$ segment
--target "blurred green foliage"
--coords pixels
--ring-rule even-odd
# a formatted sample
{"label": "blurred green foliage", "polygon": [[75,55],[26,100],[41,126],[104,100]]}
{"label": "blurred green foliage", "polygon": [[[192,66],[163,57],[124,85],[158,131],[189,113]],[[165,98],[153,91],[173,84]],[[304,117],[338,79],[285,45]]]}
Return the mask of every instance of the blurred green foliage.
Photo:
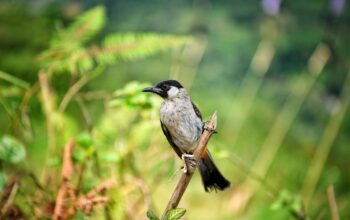
{"label": "blurred green foliage", "polygon": [[[78,195],[85,194],[109,178],[117,179],[117,185],[106,192],[109,201],[106,207],[96,206],[89,219],[142,219],[160,216],[177,181],[176,171],[181,163],[171,150],[159,127],[158,111],[161,99],[141,93],[141,89],[163,79],[176,78],[188,89],[205,118],[217,109],[219,115],[218,134],[212,139],[209,147],[218,165],[234,184],[231,189],[222,193],[205,194],[198,177],[194,177],[179,206],[186,208],[187,219],[281,219],[300,218],[303,213],[311,219],[331,219],[334,214],[330,209],[326,189],[333,186],[341,220],[349,218],[350,193],[349,188],[350,180],[348,163],[350,118],[349,113],[349,67],[350,51],[349,36],[350,10],[346,1],[324,0],[311,2],[268,0],[249,2],[240,0],[230,1],[156,1],[152,2],[116,1],[18,1],[0,2],[0,185],[0,218],[31,219],[51,219],[59,187],[63,146],[72,138],[77,142],[72,156],[75,170],[72,182]],[[78,209],[73,219],[88,219],[86,213]],[[184,209],[179,209],[178,217],[184,216]],[[154,210],[156,214],[152,214],[146,210]]]}

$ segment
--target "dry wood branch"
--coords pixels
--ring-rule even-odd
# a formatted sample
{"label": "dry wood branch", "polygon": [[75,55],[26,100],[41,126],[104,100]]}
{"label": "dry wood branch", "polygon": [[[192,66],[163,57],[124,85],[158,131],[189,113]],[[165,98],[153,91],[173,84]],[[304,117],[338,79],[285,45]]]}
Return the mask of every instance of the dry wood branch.
{"label": "dry wood branch", "polygon": [[72,195],[71,190],[72,192],[72,187],[68,184],[71,179],[73,171],[73,164],[71,158],[75,143],[72,139],[66,145],[64,149],[63,158],[63,163],[62,167],[61,176],[62,182],[59,190],[57,195],[53,218],[56,220],[65,218],[65,206],[67,202],[67,199],[71,197],[67,195]]}
{"label": "dry wood branch", "polygon": [[55,207],[53,216],[54,220],[63,220],[73,216],[78,209],[83,211],[86,214],[90,214],[93,209],[96,205],[105,205],[108,201],[108,197],[100,194],[113,187],[116,185],[116,181],[112,178],[103,182],[88,193],[79,197],[77,195],[77,188],[73,187],[72,180],[73,175],[74,171],[74,166],[72,160],[72,155],[75,144],[74,140],[70,140],[66,145],[64,149],[63,156],[63,161],[61,175],[61,185],[57,195]]}
{"label": "dry wood branch", "polygon": [[17,193],[19,186],[17,180],[13,180],[13,184],[12,181],[8,186],[5,192],[6,197],[5,198],[1,198],[1,200],[7,200],[3,202],[5,203],[4,204],[1,209],[0,215],[0,219],[3,219],[6,215],[6,214],[11,207],[13,203],[15,197]]}
{"label": "dry wood branch", "polygon": [[103,182],[98,186],[93,189],[87,194],[86,195],[85,197],[88,198],[92,198],[98,195],[98,193],[102,193],[109,189],[113,187],[117,184],[116,180],[113,178],[110,179]]}
{"label": "dry wood branch", "polygon": [[[162,218],[164,218],[165,215],[168,211],[177,207],[190,181],[194,173],[195,169],[188,169],[188,172],[182,174],[181,178],[178,183],[169,201]],[[200,157],[202,153],[205,149],[208,142],[211,136],[215,131],[217,126],[217,113],[215,112],[212,116],[210,120],[206,125],[206,127],[201,137],[195,150],[193,155],[195,161],[199,161]]]}
{"label": "dry wood branch", "polygon": [[74,147],[75,144],[73,140],[70,140],[66,145],[64,150],[63,157],[63,163],[61,175],[62,179],[62,181],[69,181],[71,178],[73,171],[74,167],[73,166],[72,160],[71,160]]}
{"label": "dry wood branch", "polygon": [[105,205],[108,201],[108,197],[99,195],[99,193],[102,193],[111,188],[115,186],[117,182],[116,183],[115,179],[111,178],[111,179],[105,181],[101,183],[101,184],[94,188],[88,193],[87,194],[80,197],[75,201],[74,207],[75,211],[77,209],[83,210],[82,211],[87,214],[91,213],[92,210],[94,206],[101,204],[101,205]]}

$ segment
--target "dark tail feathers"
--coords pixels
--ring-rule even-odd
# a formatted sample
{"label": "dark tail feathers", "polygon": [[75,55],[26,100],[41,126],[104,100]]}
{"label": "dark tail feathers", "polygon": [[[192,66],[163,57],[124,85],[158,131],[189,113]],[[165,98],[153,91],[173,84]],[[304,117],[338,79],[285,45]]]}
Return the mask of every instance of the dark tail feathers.
{"label": "dark tail feathers", "polygon": [[202,158],[199,162],[199,169],[204,187],[206,192],[208,192],[214,189],[215,190],[223,190],[229,187],[230,186],[230,182],[222,175],[214,163],[209,153],[208,151],[204,159]]}

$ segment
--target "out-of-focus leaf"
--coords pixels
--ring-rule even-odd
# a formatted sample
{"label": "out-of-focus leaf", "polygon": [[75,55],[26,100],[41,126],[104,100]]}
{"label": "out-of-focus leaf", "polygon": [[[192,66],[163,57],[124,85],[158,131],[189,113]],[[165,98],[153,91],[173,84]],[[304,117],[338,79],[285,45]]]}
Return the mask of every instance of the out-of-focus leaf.
{"label": "out-of-focus leaf", "polygon": [[25,158],[26,154],[25,148],[23,144],[19,141],[11,136],[5,135],[0,140],[0,160],[2,160],[9,163],[16,163],[20,162]]}
{"label": "out-of-focus leaf", "polygon": [[0,87],[0,97],[10,97],[19,96],[23,94],[23,90],[16,86],[11,86],[7,87]]}
{"label": "out-of-focus leaf", "polygon": [[113,163],[117,163],[121,161],[121,157],[117,154],[114,152],[112,153],[106,153],[101,155],[101,160],[105,162]]}
{"label": "out-of-focus leaf", "polygon": [[123,88],[116,90],[113,94],[115,98],[110,102],[110,106],[113,107],[118,107],[123,106],[131,108],[139,107],[144,108],[150,108],[157,105],[159,101],[159,99],[154,99],[154,97],[149,94],[145,93],[142,92],[142,88],[143,89],[150,86],[150,84],[133,81],[129,83]]}
{"label": "out-of-focus leaf", "polygon": [[150,84],[148,83],[141,83],[136,81],[132,81],[128,83],[124,86],[124,88],[116,90],[113,94],[115,97],[119,97],[132,96],[138,94],[142,91],[142,89],[150,86]]}
{"label": "out-of-focus leaf", "polygon": [[86,153],[84,149],[80,148],[75,148],[73,154],[73,160],[80,163],[83,162],[86,157]]}
{"label": "out-of-focus leaf", "polygon": [[93,140],[91,136],[88,132],[84,132],[80,134],[79,134],[76,139],[77,144],[78,144],[84,148],[86,149],[90,147],[93,143]]}
{"label": "out-of-focus leaf", "polygon": [[152,210],[148,210],[147,213],[147,217],[151,220],[159,220],[159,219],[156,215]]}
{"label": "out-of-focus leaf", "polygon": [[62,160],[61,159],[60,157],[56,156],[54,157],[53,157],[49,159],[48,160],[47,165],[50,166],[54,166],[52,167],[60,165]]}
{"label": "out-of-focus leaf", "polygon": [[300,198],[300,197],[295,196],[292,201],[290,205],[290,209],[297,212],[301,210],[302,210],[302,202]]}
{"label": "out-of-focus leaf", "polygon": [[280,191],[278,195],[276,200],[271,204],[270,208],[273,210],[278,210],[282,208],[286,205],[286,201],[290,201],[291,196],[289,192],[290,191],[288,191],[284,189],[285,190]]}
{"label": "out-of-focus leaf", "polygon": [[106,14],[104,6],[97,6],[85,12],[76,19],[67,29],[60,32],[52,42],[52,46],[55,47],[59,46],[60,47],[65,46],[65,44],[70,42],[73,43],[83,43],[88,41],[94,37],[104,26],[106,21]]}
{"label": "out-of-focus leaf", "polygon": [[10,74],[2,71],[0,69],[0,78],[13,84],[14,85],[24,88],[29,88],[30,84],[24,81],[23,80],[13,76],[13,75]]}
{"label": "out-of-focus leaf", "polygon": [[284,208],[285,208],[294,212],[298,212],[302,210],[302,203],[300,197],[297,195],[293,194],[287,190],[283,189],[285,190],[280,191],[276,200],[272,204],[270,208],[273,210],[278,210]]}
{"label": "out-of-focus leaf", "polygon": [[119,59],[129,60],[133,60],[146,57],[162,51],[182,46],[192,40],[190,37],[177,36],[171,35],[162,35],[151,33],[125,33],[123,34],[112,34],[106,37],[102,46],[99,50],[95,50],[94,55],[99,63],[112,63]]}
{"label": "out-of-focus leaf", "polygon": [[78,220],[88,220],[89,219],[79,208],[75,214],[73,219]]}
{"label": "out-of-focus leaf", "polygon": [[7,177],[5,173],[4,172],[0,172],[0,194],[2,192],[5,186],[7,181]]}
{"label": "out-of-focus leaf", "polygon": [[170,210],[166,213],[165,217],[165,220],[177,220],[181,218],[186,213],[186,209],[181,208],[178,208]]}

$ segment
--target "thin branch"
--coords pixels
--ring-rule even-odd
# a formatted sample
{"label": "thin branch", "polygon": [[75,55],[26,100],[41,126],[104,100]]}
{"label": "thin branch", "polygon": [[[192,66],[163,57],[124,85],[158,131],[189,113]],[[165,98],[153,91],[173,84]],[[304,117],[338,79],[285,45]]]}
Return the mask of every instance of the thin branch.
{"label": "thin branch", "polygon": [[338,220],[340,219],[337,205],[335,195],[334,189],[333,185],[332,185],[327,188],[327,194],[330,208],[331,212],[332,220]]}
{"label": "thin branch", "polygon": [[73,86],[71,86],[65,95],[59,107],[59,111],[62,112],[64,112],[65,108],[66,108],[70,101],[79,90],[90,80],[90,76],[88,74],[84,74]]}
{"label": "thin branch", "polygon": [[5,216],[11,205],[12,205],[16,195],[18,191],[19,186],[17,181],[13,181],[15,182],[12,184],[10,192],[8,197],[3,207],[2,207],[0,215],[0,219]]}
{"label": "thin branch", "polygon": [[86,198],[91,198],[95,197],[100,193],[102,193],[109,189],[114,187],[117,183],[115,179],[113,178],[111,178],[101,183],[84,196]]}
{"label": "thin branch", "polygon": [[[165,215],[168,211],[177,207],[190,181],[194,173],[195,169],[188,169],[188,172],[182,174],[181,178],[178,183],[171,197],[165,210],[162,219]],[[193,155],[195,161],[199,161],[200,157],[202,153],[205,149],[208,142],[211,136],[215,131],[217,126],[217,113],[215,112],[212,116],[210,120],[206,125],[206,127],[201,137],[195,150]]]}
{"label": "thin branch", "polygon": [[88,131],[91,132],[93,128],[91,115],[90,115],[88,110],[85,104],[84,103],[83,99],[79,96],[74,99],[76,100],[82,114],[86,126]]}
{"label": "thin branch", "polygon": [[25,91],[23,98],[15,116],[14,117],[11,123],[11,124],[7,130],[7,132],[9,132],[11,128],[14,131],[18,124],[20,120],[22,114],[25,110],[28,105],[29,102],[34,93],[38,91],[40,87],[39,81],[36,81],[32,86]]}
{"label": "thin branch", "polygon": [[61,174],[61,180],[62,182],[59,190],[57,195],[55,207],[54,212],[53,219],[57,220],[60,219],[65,219],[65,208],[67,201],[67,199],[70,199],[68,195],[71,188],[69,184],[70,180],[71,180],[74,169],[71,157],[72,157],[72,155],[75,144],[74,140],[70,140],[66,145],[64,149],[63,158],[63,162]]}

